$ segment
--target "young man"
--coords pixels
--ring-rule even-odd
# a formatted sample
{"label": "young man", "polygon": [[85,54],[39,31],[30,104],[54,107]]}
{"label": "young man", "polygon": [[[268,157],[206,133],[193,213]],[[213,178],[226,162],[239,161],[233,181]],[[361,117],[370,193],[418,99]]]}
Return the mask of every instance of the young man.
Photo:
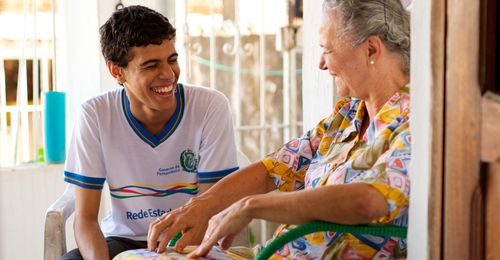
{"label": "young man", "polygon": [[[184,205],[189,199],[203,192],[219,179],[237,169],[236,150],[228,101],[221,93],[205,88],[184,85],[177,82],[180,73],[174,44],[175,30],[166,17],[150,9],[140,6],[131,6],[116,11],[100,29],[101,47],[110,73],[122,87],[112,90],[86,101],[80,108],[71,139],[65,169],[65,181],[75,184],[76,205],[74,230],[78,248],[66,254],[62,259],[110,259],[124,250],[147,247],[148,225],[165,213]],[[112,209],[100,226],[97,219],[102,186],[105,180],[110,188]],[[195,241],[201,241],[203,234],[199,234]]]}

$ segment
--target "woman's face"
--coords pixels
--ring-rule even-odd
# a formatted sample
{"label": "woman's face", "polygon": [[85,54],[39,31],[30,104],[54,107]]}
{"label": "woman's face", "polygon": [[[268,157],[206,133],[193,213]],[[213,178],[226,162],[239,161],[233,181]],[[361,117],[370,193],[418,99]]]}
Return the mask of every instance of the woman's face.
{"label": "woman's face", "polygon": [[354,97],[362,99],[366,96],[366,90],[363,86],[366,82],[368,72],[367,67],[369,62],[367,59],[366,45],[364,44],[354,47],[352,45],[349,37],[342,35],[340,29],[342,27],[340,15],[335,11],[323,12],[322,22],[319,33],[320,43],[322,50],[319,67],[323,70],[328,70],[329,74],[334,77],[338,95]]}

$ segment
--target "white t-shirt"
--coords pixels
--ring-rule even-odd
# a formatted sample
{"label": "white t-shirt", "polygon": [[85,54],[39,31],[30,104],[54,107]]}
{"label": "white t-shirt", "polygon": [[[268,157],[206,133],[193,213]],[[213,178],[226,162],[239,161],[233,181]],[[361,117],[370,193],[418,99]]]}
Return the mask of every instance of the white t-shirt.
{"label": "white t-shirt", "polygon": [[80,108],[69,145],[65,169],[65,181],[88,189],[102,189],[104,182],[108,183],[110,190],[112,209],[106,218],[100,223],[104,236],[118,236],[138,240],[146,240],[149,223],[157,217],[186,203],[189,199],[197,194],[199,183],[213,183],[237,169],[236,149],[234,141],[234,135],[228,100],[219,92],[206,88],[178,84],[176,94],[177,106],[174,114],[162,132],[155,136],[146,131],[131,114],[126,94],[123,88],[114,89],[85,102]]}

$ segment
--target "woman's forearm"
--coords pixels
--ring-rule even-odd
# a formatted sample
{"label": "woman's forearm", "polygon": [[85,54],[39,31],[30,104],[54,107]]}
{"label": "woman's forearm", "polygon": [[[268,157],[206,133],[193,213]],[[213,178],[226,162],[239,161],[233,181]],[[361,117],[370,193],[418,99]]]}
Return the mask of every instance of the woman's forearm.
{"label": "woman's forearm", "polygon": [[387,203],[382,194],[368,184],[358,183],[354,184],[329,185],[307,190],[292,192],[275,192],[266,194],[250,196],[242,200],[243,208],[249,215],[252,218],[264,219],[269,221],[288,224],[301,224],[313,221],[318,220],[343,224],[362,224],[369,223],[373,220],[387,215],[389,211]]}
{"label": "woman's forearm", "polygon": [[210,189],[193,200],[202,200],[211,204],[212,213],[215,214],[221,211],[237,201],[247,196],[266,193],[277,188],[271,178],[267,173],[265,166],[260,162],[256,162],[227,176],[211,187]]}

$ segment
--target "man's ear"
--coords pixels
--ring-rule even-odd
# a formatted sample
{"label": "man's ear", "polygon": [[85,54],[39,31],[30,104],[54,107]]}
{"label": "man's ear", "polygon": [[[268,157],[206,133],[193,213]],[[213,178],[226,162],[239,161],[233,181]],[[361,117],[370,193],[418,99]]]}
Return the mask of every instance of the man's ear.
{"label": "man's ear", "polygon": [[119,66],[110,61],[107,61],[107,66],[110,73],[113,77],[117,80],[118,84],[123,85],[123,84],[125,81],[124,75],[123,73],[123,69]]}
{"label": "man's ear", "polygon": [[366,54],[368,63],[372,65],[378,62],[382,49],[382,43],[381,39],[377,36],[371,36],[367,38],[366,42],[367,46],[367,50]]}

